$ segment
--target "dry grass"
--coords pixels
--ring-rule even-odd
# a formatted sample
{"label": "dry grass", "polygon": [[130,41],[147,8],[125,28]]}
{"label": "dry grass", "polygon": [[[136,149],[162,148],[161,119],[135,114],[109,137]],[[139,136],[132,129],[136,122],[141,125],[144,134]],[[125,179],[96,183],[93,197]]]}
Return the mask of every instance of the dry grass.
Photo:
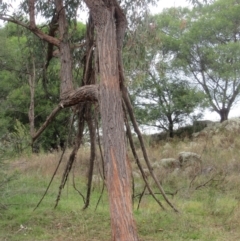
{"label": "dry grass", "polygon": [[[157,170],[156,172],[162,183],[164,188],[170,199],[182,213],[177,215],[171,211],[163,212],[148,194],[144,196],[140,205],[140,209],[136,210],[139,199],[135,199],[134,212],[141,240],[148,241],[156,241],[160,240],[169,241],[197,240],[206,241],[236,241],[240,240],[240,180],[239,176],[240,170],[240,137],[233,134],[220,133],[211,137],[203,136],[194,140],[174,140],[167,142],[161,142],[152,146],[149,140],[147,150],[152,163],[163,158],[177,158],[179,152],[186,151],[194,152],[202,156],[202,170],[212,167],[212,172],[200,173],[193,169],[175,172],[171,170]],[[64,240],[101,241],[110,239],[110,227],[107,197],[105,192],[96,213],[94,209],[100,194],[101,185],[94,187],[90,208],[83,212],[81,208],[83,203],[80,197],[71,187],[71,182],[64,192],[59,206],[56,210],[52,210],[55,200],[61,175],[70,154],[69,149],[64,156],[62,163],[56,176],[57,181],[53,186],[39,209],[32,214],[33,209],[40,198],[58,163],[61,153],[42,154],[19,158],[11,161],[12,169],[20,175],[18,180],[8,187],[12,195],[7,201],[12,204],[17,204],[12,206],[2,214],[0,224],[5,231],[0,231],[0,240],[20,241],[25,240],[50,240],[59,241]],[[89,160],[89,147],[79,151],[74,170],[77,185],[81,191],[86,192],[86,178]],[[143,182],[139,179],[135,179],[136,195],[143,190]],[[95,169],[95,175],[101,168],[99,152]],[[133,170],[137,171],[137,166],[129,152]],[[138,153],[142,163],[145,167],[140,148]],[[30,229],[20,229],[20,224]]]}

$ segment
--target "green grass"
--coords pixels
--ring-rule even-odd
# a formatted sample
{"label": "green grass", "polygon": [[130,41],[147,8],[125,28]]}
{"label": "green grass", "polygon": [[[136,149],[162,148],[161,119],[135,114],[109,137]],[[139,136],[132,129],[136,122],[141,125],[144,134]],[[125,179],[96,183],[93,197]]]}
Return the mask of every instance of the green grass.
{"label": "green grass", "polygon": [[[48,180],[40,176],[34,177],[29,175],[19,177],[19,179],[11,183],[8,188],[11,193],[10,197],[5,201],[10,205],[7,210],[1,212],[0,226],[2,227],[0,233],[0,240],[9,240],[13,241],[30,240],[80,240],[84,241],[97,240],[110,240],[110,223],[106,193],[95,212],[94,209],[100,194],[96,191],[93,193],[90,207],[86,210],[82,211],[83,203],[81,198],[73,189],[69,184],[64,191],[58,207],[53,209],[57,193],[58,184],[57,180],[54,184],[38,209],[32,211],[41,197]],[[234,221],[234,215],[239,204],[237,200],[232,197],[210,188],[193,192],[187,199],[183,199],[177,196],[173,201],[178,207],[181,213],[177,214],[170,210],[164,211],[159,208],[150,196],[144,197],[139,210],[134,209],[134,213],[140,237],[143,240],[155,241],[160,240],[202,240],[206,241],[221,240],[228,240],[228,237],[233,236],[240,237],[240,229],[236,227],[231,227],[231,222]]]}
{"label": "green grass", "polygon": [[[0,210],[0,241],[51,241],[71,240],[76,241],[103,241],[110,240],[111,236],[107,194],[105,192],[95,212],[95,208],[100,195],[100,188],[97,184],[92,193],[90,207],[85,210],[81,210],[84,204],[82,198],[72,187],[72,177],[68,180],[58,206],[55,210],[54,207],[62,174],[57,175],[48,193],[39,207],[33,211],[45,191],[56,164],[52,156],[40,157],[32,157],[20,166],[18,161],[13,161],[14,170],[18,173],[17,178],[8,184],[0,202],[7,204],[8,210]],[[198,177],[193,182],[191,177],[181,176],[170,176],[163,182],[166,192],[173,192],[178,189],[177,194],[169,197],[175,206],[179,209],[180,213],[173,212],[160,197],[167,210],[163,211],[148,194],[143,197],[139,210],[137,210],[138,199],[135,199],[134,208],[134,215],[141,241],[232,241],[240,241],[240,196],[239,191],[240,183],[239,176],[235,170],[236,162],[232,171],[227,173],[220,170],[232,165],[222,158],[216,173],[220,173],[213,181],[195,191],[196,186],[204,183],[211,178],[211,175]],[[85,178],[81,178],[86,172],[86,165],[81,163],[82,169],[78,168],[75,177],[76,185],[84,195],[86,191]],[[215,149],[206,154],[206,160],[211,161],[214,157]],[[143,185],[138,184],[137,193],[142,191]],[[228,154],[224,153],[225,158],[230,160]],[[235,160],[240,153],[236,152]],[[220,156],[221,152],[216,154]]]}
{"label": "green grass", "polygon": [[[95,205],[97,201],[99,193],[93,193],[90,208],[84,211],[82,210],[83,204],[82,198],[72,188],[68,183],[57,208],[53,209],[57,197],[58,185],[60,180],[56,180],[40,206],[34,211],[35,208],[43,193],[48,182],[46,178],[39,176],[35,177],[29,175],[20,177],[8,186],[9,192],[11,189],[11,195],[3,201],[9,205],[7,210],[1,212],[0,226],[2,227],[0,233],[0,240],[19,240],[17,241],[26,240],[74,240],[74,238],[81,237],[81,240],[93,240],[93,237],[101,237],[103,241],[105,237],[110,236],[110,225],[108,208],[106,204],[107,200],[105,195],[99,205],[97,211],[94,211]],[[82,189],[83,193],[87,190]]]}

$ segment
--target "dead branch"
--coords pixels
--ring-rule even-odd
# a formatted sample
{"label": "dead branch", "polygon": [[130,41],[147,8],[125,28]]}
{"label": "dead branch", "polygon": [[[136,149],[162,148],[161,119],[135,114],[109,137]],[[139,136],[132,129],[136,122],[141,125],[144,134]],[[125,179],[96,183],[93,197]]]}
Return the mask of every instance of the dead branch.
{"label": "dead branch", "polygon": [[195,190],[197,190],[208,185],[209,183],[214,182],[220,182],[224,180],[225,179],[225,175],[222,179],[218,180],[214,179],[218,174],[215,175],[205,182],[195,187]]}
{"label": "dead branch", "polygon": [[[143,190],[141,194],[140,195],[138,204],[137,209],[138,211],[139,209],[142,198],[145,193],[147,186],[148,185],[145,185]],[[151,193],[151,195],[152,195],[152,194]]]}
{"label": "dead branch", "polygon": [[102,179],[103,180],[101,192],[99,198],[95,207],[95,212],[103,195],[104,190],[105,186],[105,171],[104,162],[103,151],[102,151],[100,138],[99,127],[98,122],[97,115],[95,115],[95,121],[97,129],[97,137],[98,145],[100,153],[102,166],[102,174],[99,167],[99,172]]}
{"label": "dead branch", "polygon": [[118,54],[117,52],[119,73],[120,80],[119,80],[122,93],[122,96],[132,123],[134,128],[134,130],[138,137],[143,154],[146,163],[150,173],[152,177],[157,185],[165,200],[169,205],[171,207],[175,210],[174,211],[178,212],[178,211],[168,199],[165,194],[163,189],[160,183],[153,172],[151,165],[149,161],[145,146],[143,141],[142,136],[135,119],[132,108],[131,102],[130,102],[127,90],[124,84],[125,76],[124,78],[124,73],[122,57],[122,52],[121,54],[124,35],[127,25],[127,21],[124,13],[116,0],[114,0],[115,11],[117,23],[116,25],[117,29],[116,28],[117,38],[117,42]]}
{"label": "dead branch", "polygon": [[32,135],[32,145],[33,143],[40,135],[46,128],[51,122],[55,117],[61,109],[61,107],[59,104],[57,107],[56,106],[50,115],[49,115],[44,123],[34,135],[33,137]]}
{"label": "dead branch", "polygon": [[94,120],[91,115],[91,106],[89,105],[86,112],[87,112],[87,122],[90,135],[90,142],[91,146],[90,155],[90,161],[88,173],[88,180],[87,189],[86,202],[83,208],[83,210],[87,208],[89,206],[90,200],[91,189],[92,185],[92,181],[94,165],[96,150],[96,130]]}
{"label": "dead branch", "polygon": [[75,189],[82,198],[84,203],[84,205],[86,201],[84,196],[81,192],[81,191],[77,189],[75,181],[75,175],[74,168],[75,170],[75,165],[74,164],[77,162],[74,162],[73,167],[72,170],[73,168],[72,175],[73,173],[72,178],[72,180],[74,191]]}
{"label": "dead branch", "polygon": [[147,153],[143,140],[141,133],[139,129],[135,118],[133,112],[130,100],[128,94],[127,90],[123,83],[122,84],[122,89],[123,99],[125,104],[127,108],[128,113],[131,121],[133,125],[134,130],[138,137],[143,155],[145,161],[149,170],[149,171],[157,186],[165,200],[172,209],[176,212],[178,212],[178,211],[169,200],[166,195],[160,183],[154,173],[149,160],[148,157]]}
{"label": "dead branch", "polygon": [[196,175],[194,175],[190,182],[189,187],[190,188],[191,188],[194,181],[196,179],[199,174],[198,172]]}
{"label": "dead branch", "polygon": [[80,87],[76,90],[71,91],[66,98],[60,102],[61,107],[63,108],[72,106],[78,104],[82,102],[97,102],[99,98],[98,95],[99,86],[94,84],[90,84],[85,86]]}
{"label": "dead branch", "polygon": [[32,28],[28,25],[12,17],[7,17],[0,15],[0,19],[6,21],[14,23],[27,29],[30,30],[30,31],[41,39],[47,42],[51,43],[56,46],[59,47],[60,45],[60,41],[56,38],[50,36],[41,31],[38,27]]}
{"label": "dead branch", "polygon": [[62,161],[64,153],[65,153],[65,147],[62,153],[57,166],[54,172],[48,185],[42,197],[38,203],[37,204],[33,211],[35,211],[39,206],[45,197],[50,187],[57,172]]}
{"label": "dead branch", "polygon": [[34,142],[41,134],[51,122],[62,108],[64,108],[72,106],[85,101],[98,101],[98,85],[87,85],[89,86],[84,86],[77,89],[77,90],[70,93],[68,99],[64,100],[63,100],[59,103],[57,107],[55,107],[51,114],[48,116],[46,120],[36,133],[34,135],[32,138],[32,142]]}
{"label": "dead branch", "polygon": [[157,198],[154,194],[147,180],[146,174],[145,173],[139,160],[134,144],[132,137],[131,131],[127,118],[126,110],[123,102],[123,108],[125,115],[125,124],[127,132],[127,136],[129,140],[130,146],[134,157],[140,171],[143,179],[145,183],[145,184],[152,196],[162,209],[165,210],[164,206],[162,204]]}
{"label": "dead branch", "polygon": [[79,105],[79,112],[78,114],[79,118],[78,129],[78,133],[76,138],[75,145],[69,157],[69,159],[66,165],[65,170],[62,176],[61,185],[60,183],[58,195],[56,201],[56,203],[54,207],[55,208],[57,207],[59,200],[60,202],[61,193],[65,185],[68,178],[74,162],[76,160],[76,156],[82,141],[83,134],[84,128],[84,120],[85,104],[83,105]]}
{"label": "dead branch", "polygon": [[[51,185],[56,174],[63,159],[63,157],[65,153],[67,146],[66,144],[63,150],[57,166],[54,172],[48,185],[42,197],[34,209],[35,210],[37,209],[45,197]],[[68,138],[69,140],[69,136],[71,132],[70,130],[72,129],[74,117],[72,117],[71,123],[70,125]]]}
{"label": "dead branch", "polygon": [[[183,187],[176,190],[177,191],[171,192],[165,192],[166,195],[168,195],[172,196],[172,198],[182,189],[183,189]],[[147,193],[143,191],[143,192],[138,194],[133,197],[135,198],[140,197],[144,195],[148,196],[146,195],[153,195],[151,193]],[[162,195],[162,193],[153,193],[156,195]],[[145,190],[145,187],[144,188]]]}

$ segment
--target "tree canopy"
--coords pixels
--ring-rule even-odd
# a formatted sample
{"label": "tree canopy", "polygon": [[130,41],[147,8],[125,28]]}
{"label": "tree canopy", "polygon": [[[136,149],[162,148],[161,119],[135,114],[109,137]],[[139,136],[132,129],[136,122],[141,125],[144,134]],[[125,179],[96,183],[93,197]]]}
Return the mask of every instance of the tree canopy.
{"label": "tree canopy", "polygon": [[[180,39],[184,33],[184,29],[185,21],[176,21],[176,18],[182,19],[191,12],[186,8],[177,9],[173,8],[166,10],[161,14],[154,16],[150,16],[145,23],[139,30],[140,36],[144,36],[143,42],[139,44],[143,49],[141,57],[132,61],[130,70],[128,72],[131,92],[133,96],[135,110],[139,123],[153,126],[168,132],[170,137],[173,137],[173,133],[174,127],[185,125],[200,116],[201,108],[205,107],[206,103],[204,93],[198,88],[196,84],[189,82],[188,78],[181,68],[176,64],[176,60],[180,46]],[[174,19],[172,15],[176,15]]]}
{"label": "tree canopy", "polygon": [[219,0],[214,2],[214,3],[194,8],[185,20],[184,34],[182,35],[180,44],[176,59],[185,72],[187,76],[198,83],[207,96],[212,109],[219,114],[221,122],[228,119],[228,115],[233,105],[239,97],[240,88],[239,69],[239,51],[240,49],[238,32],[239,24],[239,13],[240,1],[225,1]]}

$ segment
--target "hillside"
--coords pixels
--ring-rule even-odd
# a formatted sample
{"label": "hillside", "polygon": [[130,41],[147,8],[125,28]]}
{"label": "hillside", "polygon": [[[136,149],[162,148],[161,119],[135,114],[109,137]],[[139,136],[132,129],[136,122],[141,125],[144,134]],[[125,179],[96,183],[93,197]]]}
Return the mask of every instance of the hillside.
{"label": "hillside", "polygon": [[[239,135],[240,127],[238,120],[234,119],[221,124],[206,128],[192,139],[185,138],[184,140],[175,139],[168,141],[152,142],[146,137],[147,150],[155,172],[162,184],[168,197],[179,210],[181,214],[173,213],[160,197],[161,202],[167,210],[164,212],[144,188],[144,183],[138,174],[139,172],[131,154],[129,154],[134,175],[134,213],[141,241],[157,241],[161,240],[170,241],[196,240],[209,241],[228,241],[230,236],[233,241],[240,240],[240,208],[239,204],[240,196],[239,192],[240,184],[239,174],[240,170],[240,139]],[[69,152],[65,154],[63,161],[47,194],[41,205],[33,213],[33,210],[44,193],[59,160],[61,153],[41,154],[21,157],[7,161],[10,166],[9,175],[14,174],[14,178],[1,194],[0,226],[4,228],[0,230],[0,240],[30,240],[52,240],[56,241],[67,240],[79,240],[83,241],[110,240],[110,225],[107,196],[105,190],[101,199],[102,181],[99,177],[99,169],[101,169],[101,163],[99,154],[95,165],[94,178],[90,207],[86,210],[82,210],[84,203],[79,193],[86,194],[86,182],[89,150],[87,146],[80,150],[74,169],[74,173],[68,181],[64,190],[58,207],[53,209],[57,195],[62,173]],[[187,166],[154,166],[154,163],[167,158],[178,159],[181,152],[195,153],[201,160],[201,166],[192,163]],[[160,196],[149,176],[149,181],[158,196]],[[145,169],[146,166],[141,158],[141,163]],[[137,151],[140,157],[141,153],[139,149]]]}

